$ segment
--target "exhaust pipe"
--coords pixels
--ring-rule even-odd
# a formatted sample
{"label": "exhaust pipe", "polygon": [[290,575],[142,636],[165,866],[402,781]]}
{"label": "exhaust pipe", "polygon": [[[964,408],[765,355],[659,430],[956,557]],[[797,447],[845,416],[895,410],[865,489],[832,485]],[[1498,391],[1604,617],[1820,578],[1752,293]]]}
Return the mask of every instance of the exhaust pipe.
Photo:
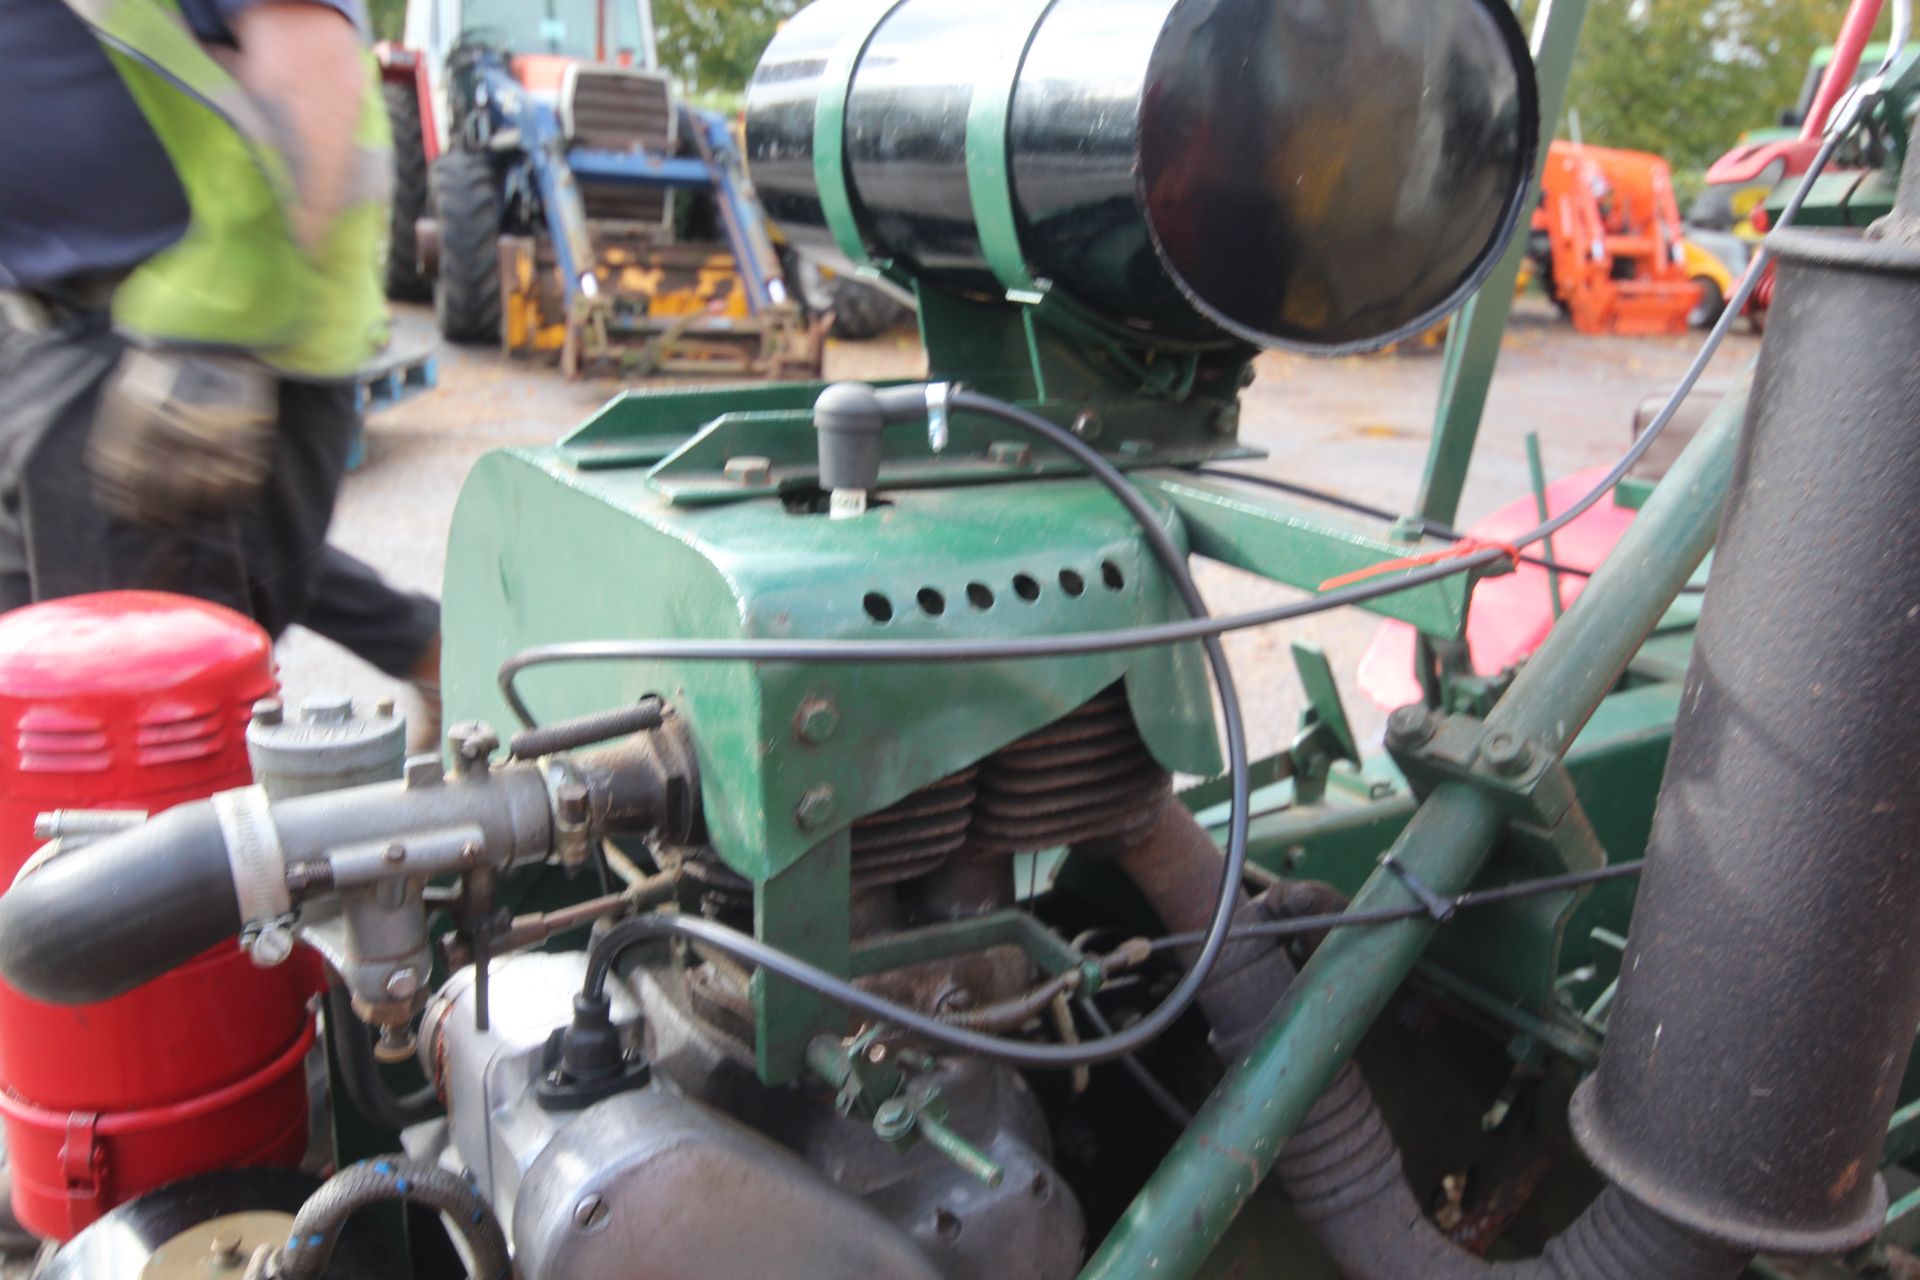
{"label": "exhaust pipe", "polygon": [[1745,1250],[1806,1256],[1838,1253],[1871,1239],[1884,1219],[1886,1191],[1874,1174],[1920,1016],[1920,936],[1910,917],[1920,893],[1920,664],[1920,526],[1911,509],[1920,485],[1920,368],[1912,344],[1920,325],[1920,164],[1908,166],[1896,211],[1862,238],[1815,232],[1780,232],[1776,296],[1653,832],[1617,1000],[1600,1066],[1573,1099],[1574,1131],[1590,1160],[1614,1183],[1691,1229]]}

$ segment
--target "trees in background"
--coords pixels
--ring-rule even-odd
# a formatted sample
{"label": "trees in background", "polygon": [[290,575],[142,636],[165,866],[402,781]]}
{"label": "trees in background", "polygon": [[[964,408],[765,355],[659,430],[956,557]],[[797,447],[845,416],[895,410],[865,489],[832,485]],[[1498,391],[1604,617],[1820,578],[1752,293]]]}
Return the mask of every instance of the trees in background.
{"label": "trees in background", "polygon": [[[662,66],[675,74],[690,93],[705,94],[737,92],[743,89],[753,69],[780,22],[801,7],[803,0],[652,0]],[[367,0],[372,27],[379,38],[399,39],[407,0]],[[630,3],[634,0],[613,0],[617,3]]]}
{"label": "trees in background", "polygon": [[[1569,99],[1588,141],[1657,152],[1679,171],[1702,168],[1734,143],[1742,130],[1772,124],[1797,98],[1811,53],[1836,35],[1848,0],[1591,0]],[[738,93],[779,24],[801,6],[804,0],[653,0],[662,62],[694,94]],[[375,31],[384,38],[397,38],[406,0],[368,0]],[[1525,0],[1529,17],[1540,0]]]}
{"label": "trees in background", "polygon": [[1811,54],[1837,36],[1848,0],[1591,0],[1569,94],[1569,106],[1579,113],[1582,136],[1591,143],[1651,151],[1664,156],[1677,172],[1702,169],[1734,144],[1743,130],[1777,124],[1781,111],[1796,104]]}

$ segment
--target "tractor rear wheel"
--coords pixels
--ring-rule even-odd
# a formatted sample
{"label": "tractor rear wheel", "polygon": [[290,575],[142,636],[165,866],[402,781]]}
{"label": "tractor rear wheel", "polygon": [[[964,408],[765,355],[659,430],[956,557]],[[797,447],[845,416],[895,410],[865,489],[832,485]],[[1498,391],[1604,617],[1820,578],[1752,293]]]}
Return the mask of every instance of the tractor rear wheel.
{"label": "tractor rear wheel", "polygon": [[831,333],[838,338],[855,341],[877,338],[910,322],[913,311],[882,290],[850,277],[836,275],[830,281],[834,321]]}
{"label": "tractor rear wheel", "polygon": [[429,197],[428,174],[417,89],[413,83],[387,82],[381,87],[393,138],[394,179],[384,277],[386,295],[394,300],[425,301],[431,294],[431,282],[418,268],[416,223],[427,211]]}
{"label": "tractor rear wheel", "polygon": [[1719,285],[1711,278],[1704,276],[1694,276],[1693,281],[1701,290],[1700,300],[1688,315],[1689,326],[1698,329],[1711,328],[1718,320],[1726,305],[1726,300]]}
{"label": "tractor rear wheel", "polygon": [[457,149],[442,155],[433,167],[433,187],[440,228],[439,266],[434,288],[437,318],[443,336],[454,343],[475,344],[501,341],[501,295],[499,258],[500,200],[492,164],[484,154]]}

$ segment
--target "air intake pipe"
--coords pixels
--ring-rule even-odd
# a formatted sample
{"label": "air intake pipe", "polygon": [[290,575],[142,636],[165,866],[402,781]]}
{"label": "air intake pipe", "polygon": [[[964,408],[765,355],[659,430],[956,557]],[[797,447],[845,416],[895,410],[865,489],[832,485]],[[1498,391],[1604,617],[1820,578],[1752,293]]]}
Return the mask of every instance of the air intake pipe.
{"label": "air intake pipe", "polygon": [[1537,90],[1523,36],[1505,0],[899,0],[818,0],[791,19],[772,42],[748,89],[747,150],[756,188],[769,213],[803,249],[843,260],[888,260],[932,287],[994,298],[1058,292],[1149,340],[1229,338],[1323,352],[1371,349],[1432,325],[1483,280],[1526,209],[1539,130]]}

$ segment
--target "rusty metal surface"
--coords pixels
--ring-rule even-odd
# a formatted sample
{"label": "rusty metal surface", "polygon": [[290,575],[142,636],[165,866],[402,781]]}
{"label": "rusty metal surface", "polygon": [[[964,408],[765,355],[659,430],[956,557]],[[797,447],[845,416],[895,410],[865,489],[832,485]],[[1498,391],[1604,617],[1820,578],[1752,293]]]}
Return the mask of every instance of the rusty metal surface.
{"label": "rusty metal surface", "polygon": [[1152,759],[1138,733],[1122,687],[1114,685],[1058,721],[998,751],[981,765],[970,853],[977,855],[1020,852],[1136,834],[1150,824],[1171,788],[1170,776]]}

